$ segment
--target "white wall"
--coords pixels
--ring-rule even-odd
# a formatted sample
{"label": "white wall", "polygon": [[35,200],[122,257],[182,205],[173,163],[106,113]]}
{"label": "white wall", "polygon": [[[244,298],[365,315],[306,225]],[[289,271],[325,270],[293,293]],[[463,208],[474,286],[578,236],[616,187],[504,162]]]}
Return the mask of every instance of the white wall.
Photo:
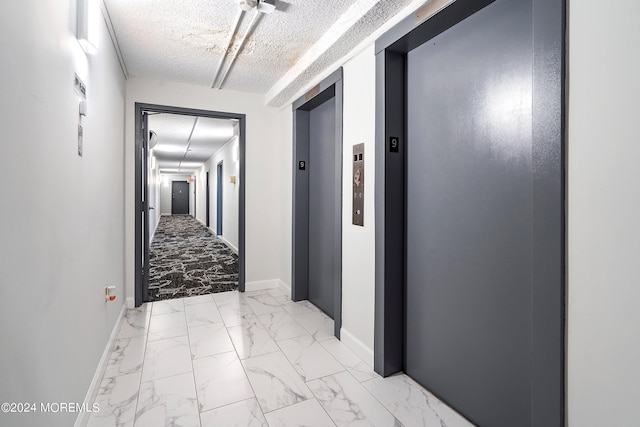
{"label": "white wall", "polygon": [[640,143],[637,124],[640,116],[640,50],[637,45],[640,38],[640,3],[636,0],[622,0],[606,7],[594,0],[571,1],[569,15],[569,64],[568,265],[568,424],[576,427],[617,426],[636,426],[640,425],[640,259]]}
{"label": "white wall", "polygon": [[[344,76],[343,139],[343,251],[342,340],[352,348],[371,365],[373,365],[374,309],[375,295],[375,218],[374,205],[375,183],[375,65],[374,45],[370,45],[343,66]],[[365,188],[364,227],[352,225],[352,166],[353,144],[365,143]]]}
{"label": "white wall", "polygon": [[[209,171],[210,187],[210,229],[215,233],[217,221],[217,164],[223,161],[222,197],[223,195],[222,233],[221,237],[237,252],[238,248],[239,230],[239,161],[237,160],[238,138],[234,137],[209,159],[196,173],[196,178],[199,183],[198,187],[197,218],[201,223],[206,224],[206,172]],[[230,182],[230,176],[236,176],[236,184]]]}
{"label": "white wall", "polygon": [[[191,177],[191,175],[182,175],[164,174],[160,174],[160,203],[161,215],[171,215],[172,211],[172,181],[188,181]],[[190,191],[189,197],[191,206],[192,195]]]}
{"label": "white wall", "polygon": [[280,201],[283,169],[283,153],[290,149],[291,141],[282,139],[277,109],[264,106],[264,97],[260,95],[222,90],[216,90],[178,83],[131,78],[127,82],[125,175],[125,226],[127,239],[125,244],[126,284],[128,296],[134,296],[134,146],[134,103],[138,102],[246,114],[247,118],[246,143],[246,282],[278,279],[280,274],[281,233],[290,225],[284,223]]}
{"label": "white wall", "polygon": [[[123,304],[124,188],[123,143],[125,86],[124,78],[103,20],[99,18],[99,46],[97,55],[85,56],[75,38],[75,1],[45,2],[34,0],[0,2],[0,50],[2,57],[0,69],[0,120],[2,155],[1,180],[4,184],[0,225],[0,402],[82,402]],[[77,417],[75,413],[1,415],[0,424],[10,426],[71,426]],[[77,155],[78,97],[73,88],[74,71],[87,85],[88,116],[84,120],[84,157]],[[118,299],[112,303],[104,303],[105,285],[116,285]]]}

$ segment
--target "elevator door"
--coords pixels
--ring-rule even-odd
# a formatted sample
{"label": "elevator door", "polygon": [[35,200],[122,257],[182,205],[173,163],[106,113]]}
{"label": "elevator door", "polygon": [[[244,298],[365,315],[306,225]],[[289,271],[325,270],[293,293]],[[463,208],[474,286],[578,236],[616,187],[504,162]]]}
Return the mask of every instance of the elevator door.
{"label": "elevator door", "polygon": [[309,280],[308,299],[332,318],[334,317],[334,293],[336,276],[335,271],[336,267],[334,259],[335,207],[336,190],[335,185],[335,152],[336,148],[335,133],[335,125],[336,107],[335,98],[331,98],[309,112]]}
{"label": "elevator door", "polygon": [[478,425],[496,427],[531,426],[530,396],[532,246],[532,2],[525,0],[498,0],[408,54],[407,169],[406,294],[406,315],[405,368],[407,373]]}

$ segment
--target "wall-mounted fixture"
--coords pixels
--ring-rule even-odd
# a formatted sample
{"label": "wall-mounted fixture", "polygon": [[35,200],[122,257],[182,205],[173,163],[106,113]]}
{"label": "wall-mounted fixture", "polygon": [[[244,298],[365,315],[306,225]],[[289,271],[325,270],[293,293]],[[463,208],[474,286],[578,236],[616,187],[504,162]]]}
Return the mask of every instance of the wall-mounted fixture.
{"label": "wall-mounted fixture", "polygon": [[236,184],[236,182],[237,180],[235,175],[231,175],[233,176],[230,176],[230,183],[235,184]]}
{"label": "wall-mounted fixture", "polygon": [[83,50],[88,54],[94,54],[97,50],[97,29],[95,23],[95,4],[94,0],[77,0],[77,17],[76,36],[79,43]]}
{"label": "wall-mounted fixture", "polygon": [[116,298],[116,287],[114,286],[109,286],[105,287],[105,301],[107,302],[114,301]]}

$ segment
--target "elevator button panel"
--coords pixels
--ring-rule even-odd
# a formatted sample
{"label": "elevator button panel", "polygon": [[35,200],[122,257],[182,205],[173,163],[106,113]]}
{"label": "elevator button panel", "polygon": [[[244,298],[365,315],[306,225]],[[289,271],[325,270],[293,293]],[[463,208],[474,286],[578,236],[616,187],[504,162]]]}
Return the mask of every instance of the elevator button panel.
{"label": "elevator button panel", "polygon": [[353,225],[364,226],[364,181],[365,177],[364,172],[364,143],[353,145],[353,179],[352,184],[353,190],[352,197],[353,201],[352,206],[353,211],[352,214],[352,221]]}

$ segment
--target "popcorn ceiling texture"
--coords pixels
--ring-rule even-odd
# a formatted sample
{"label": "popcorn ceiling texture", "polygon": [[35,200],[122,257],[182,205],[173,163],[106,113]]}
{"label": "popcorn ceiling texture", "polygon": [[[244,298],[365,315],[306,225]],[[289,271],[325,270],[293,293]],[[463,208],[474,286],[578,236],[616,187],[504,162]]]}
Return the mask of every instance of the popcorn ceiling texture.
{"label": "popcorn ceiling texture", "polygon": [[[412,0],[281,0],[275,12],[260,16],[254,29],[247,39],[224,83],[223,89],[266,94],[344,14],[360,7],[364,14],[352,27],[339,29],[343,34],[331,46],[321,47],[324,51],[308,66],[269,96],[269,105],[281,106],[328,66],[343,56],[409,3]],[[131,76],[186,83],[210,87],[213,76],[239,8],[237,0],[105,0],[128,71]],[[231,49],[231,54],[246,31],[255,11],[249,11],[243,15]]]}

